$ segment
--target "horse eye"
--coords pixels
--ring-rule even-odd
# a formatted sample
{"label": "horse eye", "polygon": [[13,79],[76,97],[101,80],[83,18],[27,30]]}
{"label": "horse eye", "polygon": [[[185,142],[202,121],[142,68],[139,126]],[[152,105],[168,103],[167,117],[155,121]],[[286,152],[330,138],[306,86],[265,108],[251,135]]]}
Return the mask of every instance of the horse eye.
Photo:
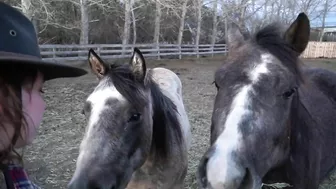
{"label": "horse eye", "polygon": [[283,98],[288,99],[296,92],[296,88],[294,88],[290,89],[288,92],[287,90],[284,94],[283,92],[283,96],[282,94]]}
{"label": "horse eye", "polygon": [[129,118],[128,122],[135,122],[140,120],[141,114],[140,113],[136,113],[134,114]]}

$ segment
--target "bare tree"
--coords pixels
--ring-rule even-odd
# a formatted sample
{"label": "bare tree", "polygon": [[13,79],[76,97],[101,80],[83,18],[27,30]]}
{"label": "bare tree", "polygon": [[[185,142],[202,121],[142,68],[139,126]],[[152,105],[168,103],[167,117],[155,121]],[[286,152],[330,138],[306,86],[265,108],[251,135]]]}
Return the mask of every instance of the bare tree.
{"label": "bare tree", "polygon": [[217,14],[218,0],[214,0],[213,5],[213,26],[212,33],[211,44],[214,45],[216,41],[217,33]]}
{"label": "bare tree", "polygon": [[239,9],[239,13],[241,14],[237,15],[238,19],[238,22],[241,29],[245,30],[246,28],[246,23],[245,25],[246,19],[246,11],[249,4],[249,0],[241,0],[240,4],[238,4],[237,3],[236,8]]}
{"label": "bare tree", "polygon": [[159,43],[160,32],[160,28],[161,14],[162,14],[161,11],[161,4],[159,0],[157,0],[155,1],[156,5],[156,11],[154,31],[154,37],[153,41],[156,45],[157,47]]}
{"label": "bare tree", "polygon": [[130,5],[131,3],[131,11],[132,17],[133,33],[133,44],[136,44],[137,35],[136,24],[136,20],[134,12],[134,0],[131,0]]}
{"label": "bare tree", "polygon": [[[36,7],[32,4],[32,0],[21,0],[21,8],[20,8],[21,10],[25,15],[28,19],[32,21],[36,32],[38,33],[39,32],[37,20],[36,15],[37,11],[36,13]],[[43,3],[42,1],[41,3]],[[35,2],[36,4],[36,1]]]}
{"label": "bare tree", "polygon": [[[180,45],[185,41],[189,43],[200,44],[203,39],[215,44],[216,38],[225,34],[228,23],[233,22],[237,24],[243,29],[254,31],[273,21],[277,20],[288,25],[296,17],[297,13],[303,11],[309,16],[310,20],[316,19],[322,22],[322,28],[325,28],[327,16],[334,6],[336,0],[323,0],[322,4],[317,0],[210,0],[196,0],[192,1],[186,0],[108,0],[4,0],[4,2],[9,3],[23,12],[34,24],[39,36],[40,42],[67,43],[74,43],[87,44],[91,42],[96,43],[122,43],[125,45],[130,43],[145,42],[151,42],[158,45],[160,41],[165,42],[171,42]],[[152,25],[150,20],[154,19],[153,27],[147,27]],[[195,10],[189,13],[189,6]],[[90,27],[96,29],[90,31]],[[211,5],[211,10],[207,5]],[[323,36],[317,38],[321,40]],[[156,9],[152,9],[153,5]],[[208,23],[210,19],[212,23]]]}
{"label": "bare tree", "polygon": [[88,0],[80,0],[81,19],[81,31],[80,40],[80,44],[88,44],[89,40],[89,23],[88,6]]}
{"label": "bare tree", "polygon": [[[315,12],[316,10],[319,6],[321,4],[319,0],[302,0],[297,4],[299,4],[301,11],[305,12],[308,15],[312,15],[311,13]],[[315,18],[310,18],[313,19]]]}
{"label": "bare tree", "polygon": [[197,47],[197,57],[199,57],[199,42],[201,33],[201,29],[202,13],[203,0],[197,0],[197,25],[196,36],[195,43]]}
{"label": "bare tree", "polygon": [[325,24],[326,16],[328,12],[328,7],[329,3],[328,5],[329,0],[325,0],[324,5],[324,7],[322,17],[322,25],[321,30],[320,37],[319,41],[322,41],[323,39],[325,27]]}
{"label": "bare tree", "polygon": [[124,25],[124,30],[122,38],[123,49],[122,47],[123,53],[121,54],[124,54],[125,48],[125,44],[126,46],[129,42],[130,30],[131,19],[130,21],[131,5],[131,0],[125,0],[124,3],[125,5],[124,18],[125,16],[124,20],[125,18]]}
{"label": "bare tree", "polygon": [[30,0],[21,0],[21,5],[22,11],[28,19],[32,20],[32,19],[34,15],[34,8],[32,4],[32,1]]}
{"label": "bare tree", "polygon": [[183,0],[182,8],[182,12],[180,18],[180,25],[178,33],[178,37],[177,44],[180,45],[182,44],[183,32],[184,32],[185,18],[187,10],[187,6],[188,0]]}

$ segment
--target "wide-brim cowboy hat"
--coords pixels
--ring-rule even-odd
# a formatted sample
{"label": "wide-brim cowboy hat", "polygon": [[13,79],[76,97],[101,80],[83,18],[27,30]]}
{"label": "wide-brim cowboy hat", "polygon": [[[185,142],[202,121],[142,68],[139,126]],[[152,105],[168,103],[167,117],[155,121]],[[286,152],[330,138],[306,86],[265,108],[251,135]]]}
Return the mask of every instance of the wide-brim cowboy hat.
{"label": "wide-brim cowboy hat", "polygon": [[19,11],[7,4],[0,2],[0,21],[1,25],[0,30],[0,69],[4,69],[8,66],[17,66],[18,69],[23,69],[27,67],[34,67],[44,74],[44,79],[47,80],[58,78],[67,77],[76,77],[81,76],[87,74],[86,70],[64,64],[47,61],[42,60],[38,43],[37,37],[34,26],[30,20]]}

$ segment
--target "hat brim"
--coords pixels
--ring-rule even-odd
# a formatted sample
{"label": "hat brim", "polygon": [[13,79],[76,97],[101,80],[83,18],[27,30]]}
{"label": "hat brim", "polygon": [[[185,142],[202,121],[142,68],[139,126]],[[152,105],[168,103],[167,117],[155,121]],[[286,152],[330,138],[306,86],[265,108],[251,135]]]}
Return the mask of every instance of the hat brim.
{"label": "hat brim", "polygon": [[6,53],[0,52],[0,66],[5,65],[16,65],[20,66],[20,65],[24,66],[28,65],[33,67],[35,66],[40,72],[44,74],[44,80],[48,80],[60,78],[73,77],[77,77],[82,76],[88,73],[86,70],[79,68],[63,64],[53,62],[45,61],[41,59],[36,57],[13,53]]}

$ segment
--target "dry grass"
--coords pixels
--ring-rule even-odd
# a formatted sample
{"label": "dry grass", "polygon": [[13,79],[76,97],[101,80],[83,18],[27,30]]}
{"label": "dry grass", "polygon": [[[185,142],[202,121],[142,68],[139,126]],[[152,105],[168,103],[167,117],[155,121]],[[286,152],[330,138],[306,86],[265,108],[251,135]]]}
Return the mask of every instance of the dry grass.
{"label": "dry grass", "polygon": [[[56,189],[65,188],[70,179],[75,167],[75,163],[78,153],[78,147],[83,135],[85,125],[84,118],[80,113],[84,100],[93,89],[97,83],[96,78],[91,74],[79,78],[69,79],[60,79],[47,82],[45,89],[45,98],[48,104],[43,123],[39,130],[39,135],[32,145],[25,150],[25,157],[27,169],[32,180],[42,187],[49,189]],[[180,61],[172,60],[167,60],[157,61],[155,65],[151,60],[148,67],[161,66],[169,68],[178,74],[183,84],[184,101],[188,114],[192,128],[193,140],[190,155],[188,175],[186,179],[186,188],[197,188],[195,173],[198,163],[209,144],[209,135],[210,121],[215,93],[215,87],[211,85],[213,78],[214,70],[220,65],[220,61],[213,59],[203,59],[197,60],[184,60]],[[322,188],[336,188],[334,178],[329,181]]]}

